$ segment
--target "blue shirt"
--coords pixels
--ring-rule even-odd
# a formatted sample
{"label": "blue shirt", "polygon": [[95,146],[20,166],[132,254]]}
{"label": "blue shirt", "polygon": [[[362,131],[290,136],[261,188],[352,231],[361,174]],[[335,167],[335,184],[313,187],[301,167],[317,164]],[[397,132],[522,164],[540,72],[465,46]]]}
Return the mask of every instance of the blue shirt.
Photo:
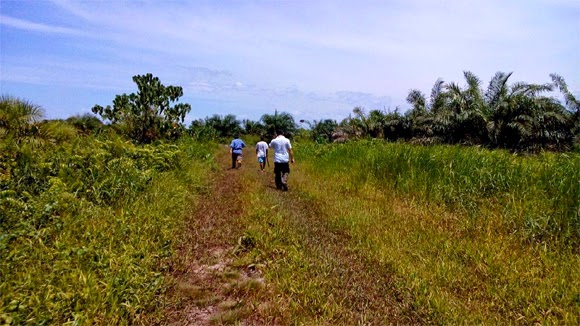
{"label": "blue shirt", "polygon": [[237,154],[242,154],[242,148],[244,148],[246,146],[244,142],[241,139],[237,138],[231,142],[230,146],[232,149],[232,153]]}

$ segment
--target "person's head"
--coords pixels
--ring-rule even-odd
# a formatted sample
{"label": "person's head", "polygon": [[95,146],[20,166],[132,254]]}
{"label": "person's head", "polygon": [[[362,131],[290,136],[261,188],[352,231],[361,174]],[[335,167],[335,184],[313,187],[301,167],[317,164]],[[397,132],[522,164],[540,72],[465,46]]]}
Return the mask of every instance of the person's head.
{"label": "person's head", "polygon": [[282,136],[284,135],[284,131],[281,129],[277,129],[276,132],[276,136]]}
{"label": "person's head", "polygon": [[235,134],[234,135],[234,139],[238,139],[239,138],[239,134],[237,133]]}

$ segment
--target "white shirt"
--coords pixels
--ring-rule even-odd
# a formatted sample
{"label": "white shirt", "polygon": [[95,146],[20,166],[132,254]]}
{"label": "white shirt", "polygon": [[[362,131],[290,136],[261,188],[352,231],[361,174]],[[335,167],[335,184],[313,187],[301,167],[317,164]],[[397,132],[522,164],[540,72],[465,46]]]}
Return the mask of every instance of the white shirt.
{"label": "white shirt", "polygon": [[266,155],[266,151],[268,147],[268,145],[265,141],[261,141],[256,144],[257,156],[260,157],[265,157]]}
{"label": "white shirt", "polygon": [[288,150],[292,148],[290,141],[282,135],[281,135],[271,141],[270,147],[274,149],[274,163],[289,163],[289,155]]}

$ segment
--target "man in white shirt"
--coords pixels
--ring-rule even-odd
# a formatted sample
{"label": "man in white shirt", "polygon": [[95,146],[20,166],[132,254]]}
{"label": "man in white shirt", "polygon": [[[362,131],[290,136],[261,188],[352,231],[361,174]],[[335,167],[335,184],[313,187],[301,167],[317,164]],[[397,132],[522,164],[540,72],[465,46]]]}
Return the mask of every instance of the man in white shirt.
{"label": "man in white shirt", "polygon": [[261,136],[260,140],[256,145],[256,153],[261,172],[265,172],[265,166],[267,161],[268,151],[268,145],[264,140],[265,137]]}
{"label": "man in white shirt", "polygon": [[288,187],[287,183],[289,174],[290,173],[289,162],[293,164],[295,163],[294,156],[291,145],[290,140],[286,138],[281,130],[276,130],[276,138],[271,141],[269,146],[274,150],[274,166],[275,180],[276,186],[278,190],[288,191]]}

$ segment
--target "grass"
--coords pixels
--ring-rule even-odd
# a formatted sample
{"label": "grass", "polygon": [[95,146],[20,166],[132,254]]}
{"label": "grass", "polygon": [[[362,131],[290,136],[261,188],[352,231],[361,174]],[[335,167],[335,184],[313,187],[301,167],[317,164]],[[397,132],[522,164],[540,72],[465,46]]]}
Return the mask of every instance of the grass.
{"label": "grass", "polygon": [[[187,142],[137,147],[118,139],[81,138],[69,144],[49,145],[41,150],[1,144],[0,177],[0,278],[0,321],[7,324],[123,324],[167,322],[167,306],[177,310],[189,301],[196,307],[214,307],[217,313],[206,320],[214,325],[243,323],[324,325],[347,324],[576,324],[580,323],[580,261],[579,244],[580,156],[576,154],[543,154],[531,157],[515,156],[505,152],[450,146],[423,147],[367,141],[337,145],[316,145],[294,141],[298,163],[292,167],[289,193],[274,190],[272,173],[257,173],[257,162],[246,160],[241,170],[220,171],[213,162],[215,147]],[[226,146],[217,158],[230,165]],[[206,272],[187,274],[191,266]],[[176,290],[166,298],[168,287]]]}
{"label": "grass", "polygon": [[414,147],[410,145],[361,142],[343,145],[316,146],[296,144],[297,162],[290,176],[290,193],[279,193],[267,187],[269,181],[250,175],[244,187],[244,200],[253,210],[245,215],[246,231],[255,241],[255,248],[241,258],[246,263],[266,264],[265,277],[279,292],[270,309],[289,323],[320,324],[393,323],[494,324],[578,324],[580,317],[580,258],[577,248],[576,212],[578,207],[579,157],[568,154],[547,154],[531,157],[518,157],[505,153],[458,147]]}
{"label": "grass", "polygon": [[11,170],[5,170],[2,186],[4,195],[0,204],[2,211],[0,243],[2,249],[0,263],[0,321],[7,324],[127,324],[142,321],[145,316],[153,320],[159,318],[166,286],[164,275],[169,267],[175,247],[173,233],[182,226],[180,218],[193,203],[197,194],[205,187],[204,174],[211,167],[204,158],[212,152],[206,147],[190,143],[137,147],[117,138],[106,139],[81,138],[69,144],[51,145],[32,151],[26,148],[15,148],[14,152],[4,151],[2,160]]}

